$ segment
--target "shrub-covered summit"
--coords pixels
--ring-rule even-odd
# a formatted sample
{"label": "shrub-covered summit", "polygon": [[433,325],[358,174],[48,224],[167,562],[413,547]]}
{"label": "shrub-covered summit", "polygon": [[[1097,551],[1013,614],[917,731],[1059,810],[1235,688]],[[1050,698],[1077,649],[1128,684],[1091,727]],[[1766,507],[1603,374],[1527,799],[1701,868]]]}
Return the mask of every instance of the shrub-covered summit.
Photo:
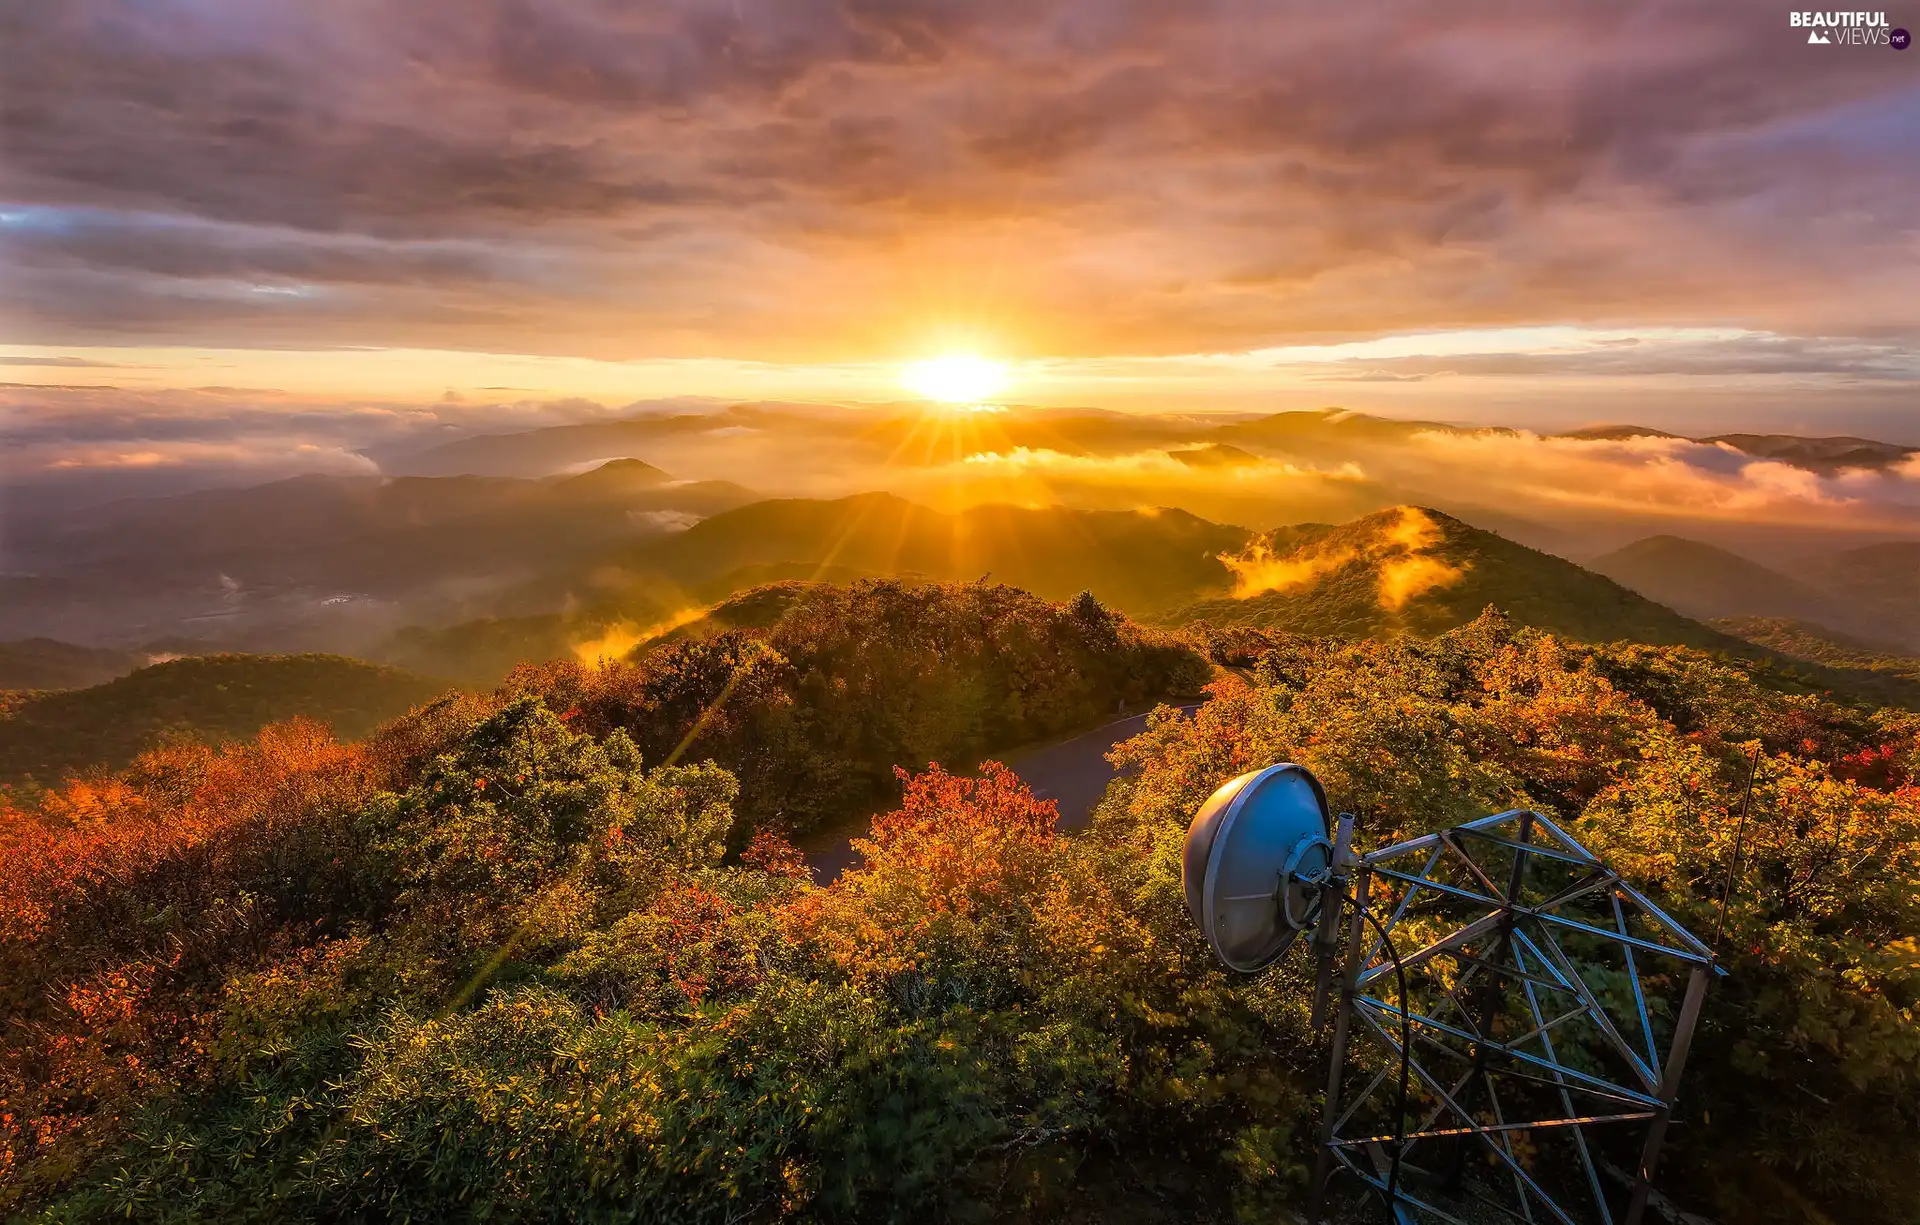
{"label": "shrub-covered summit", "polygon": [[743,809],[754,821],[798,833],[895,795],[894,767],[923,768],[930,760],[968,766],[987,755],[1091,725],[1125,705],[1137,710],[1165,697],[1198,693],[1210,678],[1206,660],[1176,637],[1137,626],[1085,595],[1057,605],[1015,588],[987,583],[947,585],[868,580],[846,585],[790,583],[761,588],[726,601],[705,620],[638,653],[632,661],[591,668],[566,661],[519,671],[511,683],[541,695],[579,727],[602,733],[618,728],[630,733],[650,760],[712,757],[743,780]]}

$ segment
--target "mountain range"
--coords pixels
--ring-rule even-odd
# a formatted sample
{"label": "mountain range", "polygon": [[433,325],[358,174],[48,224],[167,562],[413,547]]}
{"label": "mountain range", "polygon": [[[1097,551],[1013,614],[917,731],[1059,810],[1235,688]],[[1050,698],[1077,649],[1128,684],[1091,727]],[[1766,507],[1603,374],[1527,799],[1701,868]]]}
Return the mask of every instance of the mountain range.
{"label": "mountain range", "polygon": [[1429,508],[1397,507],[1338,525],[1302,524],[1260,534],[1169,509],[1117,512],[995,506],[949,515],[885,494],[829,500],[769,500],[716,515],[682,532],[630,546],[557,584],[544,595],[552,610],[540,616],[484,619],[438,629],[411,630],[389,644],[384,656],[419,670],[486,682],[525,658],[619,654],[641,642],[672,631],[727,595],[783,580],[846,581],[864,576],[1002,582],[1060,601],[1082,590],[1142,622],[1177,627],[1200,621],[1220,626],[1255,625],[1346,636],[1438,632],[1466,623],[1491,604],[1522,623],[1576,639],[1682,644],[1726,651],[1750,650],[1745,640],[1709,626],[1608,577]]}
{"label": "mountain range", "polygon": [[682,481],[640,460],[618,459],[584,472],[531,479],[455,476],[437,478],[309,475],[249,488],[115,502],[53,517],[18,517],[9,525],[8,550],[12,573],[0,579],[0,635],[80,637],[125,647],[178,638],[223,646],[360,650],[404,623],[466,616],[495,606],[498,591],[555,567],[578,563],[629,541],[670,532],[712,513],[754,501],[754,492],[726,481]]}
{"label": "mountain range", "polygon": [[446,690],[447,684],[390,667],[326,655],[259,656],[217,655],[158,663],[93,687],[34,693],[0,694],[0,784],[32,778],[49,784],[79,769],[124,767],[136,755],[176,735],[215,742],[250,738],[267,724],[300,717],[316,720],[342,739],[361,738],[373,728]]}
{"label": "mountain range", "polygon": [[[918,403],[867,406],[856,411],[835,406],[744,403],[705,413],[649,413],[621,420],[567,424],[502,434],[477,435],[385,458],[382,469],[396,474],[540,477],[617,457],[650,457],[679,442],[710,435],[734,439],[756,433],[852,440],[891,455],[925,433],[926,405]],[[1381,416],[1334,407],[1235,417],[1133,414],[1092,408],[1009,407],[992,417],[992,432],[1001,446],[1084,455],[1219,444],[1241,448],[1246,455],[1274,449],[1305,455],[1346,454],[1356,447],[1400,443],[1418,434],[1519,436],[1520,430]],[[1827,475],[1848,467],[1880,471],[1920,452],[1920,448],[1849,436],[1817,437],[1739,432],[1692,436],[1635,424],[1618,424],[1563,431],[1545,437],[1578,440],[1674,439],[1722,447],[1750,458],[1773,460]]]}
{"label": "mountain range", "polygon": [[[243,737],[267,722],[305,714],[352,736],[446,687],[437,677],[489,687],[516,665],[557,658],[616,659],[676,638],[774,624],[809,587],[874,578],[1009,585],[1061,602],[1083,591],[1138,621],[1172,628],[1249,626],[1354,638],[1442,633],[1495,606],[1515,622],[1577,640],[1687,645],[1739,658],[1790,690],[1844,692],[1875,703],[1920,707],[1920,663],[1893,646],[1836,632],[1825,594],[1739,556],[1679,537],[1648,538],[1584,568],[1432,508],[1397,506],[1340,524],[1305,523],[1259,533],[1168,508],[1120,512],[988,505],[948,514],[884,493],[841,498],[764,500],[720,511],[680,530],[609,538],[601,552],[566,555],[499,597],[522,612],[411,626],[388,635],[366,653],[384,665],[334,657],[213,655],[143,666],[149,655],[40,640],[0,644],[0,686],[23,690],[0,701],[0,777],[46,776],[82,766],[121,763],[170,734]],[[666,481],[643,469],[607,466],[557,484],[561,496],[595,502]],[[1831,559],[1833,573],[1873,578],[1891,603],[1906,589],[1888,575],[1908,554],[1883,547]]]}

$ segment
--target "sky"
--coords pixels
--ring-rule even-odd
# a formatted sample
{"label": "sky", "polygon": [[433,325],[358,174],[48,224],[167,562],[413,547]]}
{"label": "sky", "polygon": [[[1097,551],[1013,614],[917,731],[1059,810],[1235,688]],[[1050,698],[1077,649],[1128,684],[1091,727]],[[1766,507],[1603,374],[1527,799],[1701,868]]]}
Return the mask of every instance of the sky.
{"label": "sky", "polygon": [[[616,406],[665,396],[894,401],[903,362],[956,351],[1007,361],[1011,400],[1147,411],[1255,411],[1320,406],[1544,430],[1623,419],[1684,432],[1754,429],[1860,434],[1920,444],[1920,50],[1807,41],[1787,7],[1746,1],[1124,3],[1119,0],[328,0],[64,0],[0,6],[0,384],[0,422],[73,422],[76,436],[191,400],[195,420],[431,403],[483,417],[566,400]],[[1920,2],[1878,26],[1920,26]]]}

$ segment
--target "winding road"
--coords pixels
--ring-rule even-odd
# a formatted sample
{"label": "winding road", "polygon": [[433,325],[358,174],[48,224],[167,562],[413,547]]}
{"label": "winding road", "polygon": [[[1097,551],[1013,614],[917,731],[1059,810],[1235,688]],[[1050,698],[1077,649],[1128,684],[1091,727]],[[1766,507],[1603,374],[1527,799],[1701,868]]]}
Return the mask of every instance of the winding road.
{"label": "winding road", "polygon": [[[1148,716],[1144,713],[1115,721],[1057,744],[1034,750],[1006,763],[1031,788],[1037,798],[1056,800],[1060,813],[1058,828],[1064,831],[1084,829],[1090,822],[1092,813],[1116,772],[1105,756],[1116,744],[1144,731]],[[843,837],[826,847],[808,853],[805,857],[817,883],[829,884],[859,859],[848,838]],[[1185,704],[1178,708],[1189,718],[1198,704]]]}

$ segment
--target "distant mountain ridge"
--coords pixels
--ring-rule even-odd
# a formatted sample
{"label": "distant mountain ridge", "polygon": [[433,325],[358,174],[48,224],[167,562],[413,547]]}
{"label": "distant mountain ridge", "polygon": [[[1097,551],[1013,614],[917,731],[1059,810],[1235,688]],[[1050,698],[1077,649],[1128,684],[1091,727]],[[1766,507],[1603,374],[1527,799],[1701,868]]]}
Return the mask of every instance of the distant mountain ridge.
{"label": "distant mountain ridge", "polygon": [[950,515],[892,495],[875,493],[831,500],[783,499],[764,501],[711,517],[683,533],[633,547],[621,559],[640,573],[659,570],[687,584],[709,581],[729,571],[761,564],[809,562],[883,574],[919,574],[933,579],[965,581],[985,576],[1057,600],[1089,588],[1104,601],[1140,616],[1170,609],[1199,589],[1226,586],[1227,576],[1216,555],[1239,547],[1249,535],[1246,529],[1214,523],[1180,510],[1101,511],[985,505]]}
{"label": "distant mountain ridge", "polygon": [[132,671],[148,661],[143,655],[133,652],[80,646],[48,638],[35,638],[0,643],[0,691],[72,689],[99,684]]}
{"label": "distant mountain ridge", "polygon": [[[625,419],[560,425],[506,434],[473,436],[387,459],[382,467],[394,473],[443,476],[461,474],[537,477],[596,460],[649,454],[664,441],[701,435],[777,428],[852,427],[856,435],[889,449],[917,431],[928,406],[916,403],[875,405],[857,410],[835,405],[765,405],[748,402],[707,413],[649,414]],[[1122,413],[1090,408],[1043,409],[1014,405],[993,422],[1005,445],[1081,454],[1143,448],[1192,451],[1215,445],[1237,448],[1282,447],[1308,454],[1332,454],[1347,446],[1392,444],[1422,433],[1516,435],[1513,428],[1383,416],[1337,407],[1291,410],[1260,416],[1173,417]],[[1787,434],[1725,433],[1695,437],[1635,424],[1616,424],[1563,431],[1548,437],[1593,440],[1664,438],[1726,446],[1757,459],[1775,460],[1829,475],[1846,468],[1883,470],[1920,452],[1920,448],[1850,436],[1817,437]]]}
{"label": "distant mountain ridge", "polygon": [[662,441],[690,436],[753,430],[776,420],[788,425],[816,418],[845,427],[853,414],[836,405],[788,405],[742,402],[705,412],[650,412],[626,418],[564,424],[508,433],[476,435],[385,458],[381,470],[394,474],[435,477],[474,475],[535,479],[584,464],[651,454]]}
{"label": "distant mountain ridge", "polygon": [[446,683],[392,668],[333,655],[214,655],[160,663],[90,688],[18,696],[0,707],[0,783],[32,777],[47,784],[76,771],[99,767],[118,768],[171,735],[216,741],[249,738],[267,724],[297,717],[315,718],[344,739],[361,737],[374,727],[445,691]]}
{"label": "distant mountain ridge", "polygon": [[1883,471],[1919,453],[1920,448],[1852,436],[1811,436],[1733,432],[1694,437],[1640,425],[1621,424],[1588,427],[1552,435],[1564,438],[1619,441],[1639,437],[1673,439],[1728,447],[1757,459],[1775,460],[1828,476],[1847,469]]}
{"label": "distant mountain ridge", "polygon": [[1589,568],[1696,619],[1736,616],[1790,617],[1818,620],[1832,615],[1827,597],[1795,579],[1725,549],[1681,537],[1661,535],[1640,540],[1590,561]]}
{"label": "distant mountain ridge", "polygon": [[1836,595],[1858,611],[1850,625],[1858,622],[1860,632],[1869,637],[1895,640],[1910,649],[1920,649],[1920,541],[1893,541],[1845,550],[1812,560],[1807,566],[1808,577],[1832,589]]}
{"label": "distant mountain ridge", "polygon": [[1791,657],[1811,662],[1847,667],[1888,670],[1920,679],[1920,655],[1896,645],[1863,640],[1808,621],[1786,617],[1742,616],[1715,619],[1711,624],[1717,629]]}
{"label": "distant mountain ridge", "polygon": [[0,637],[56,636],[135,643],[166,636],[190,636],[225,645],[320,646],[355,649],[383,625],[428,619],[444,606],[458,615],[474,602],[553,567],[574,564],[631,541],[679,530],[705,516],[752,502],[754,492],[727,481],[684,481],[638,459],[618,459],[592,470],[537,479],[308,475],[257,486],[107,504],[46,521],[9,524],[9,564],[28,573],[8,577],[0,594]]}
{"label": "distant mountain ridge", "polygon": [[1592,561],[1589,566],[1650,598],[1697,618],[1786,618],[1815,623],[1856,638],[1885,641],[1910,649],[1920,648],[1920,542],[1891,542],[1835,552],[1796,563],[1796,577],[1717,547],[1674,535],[1645,538]]}

